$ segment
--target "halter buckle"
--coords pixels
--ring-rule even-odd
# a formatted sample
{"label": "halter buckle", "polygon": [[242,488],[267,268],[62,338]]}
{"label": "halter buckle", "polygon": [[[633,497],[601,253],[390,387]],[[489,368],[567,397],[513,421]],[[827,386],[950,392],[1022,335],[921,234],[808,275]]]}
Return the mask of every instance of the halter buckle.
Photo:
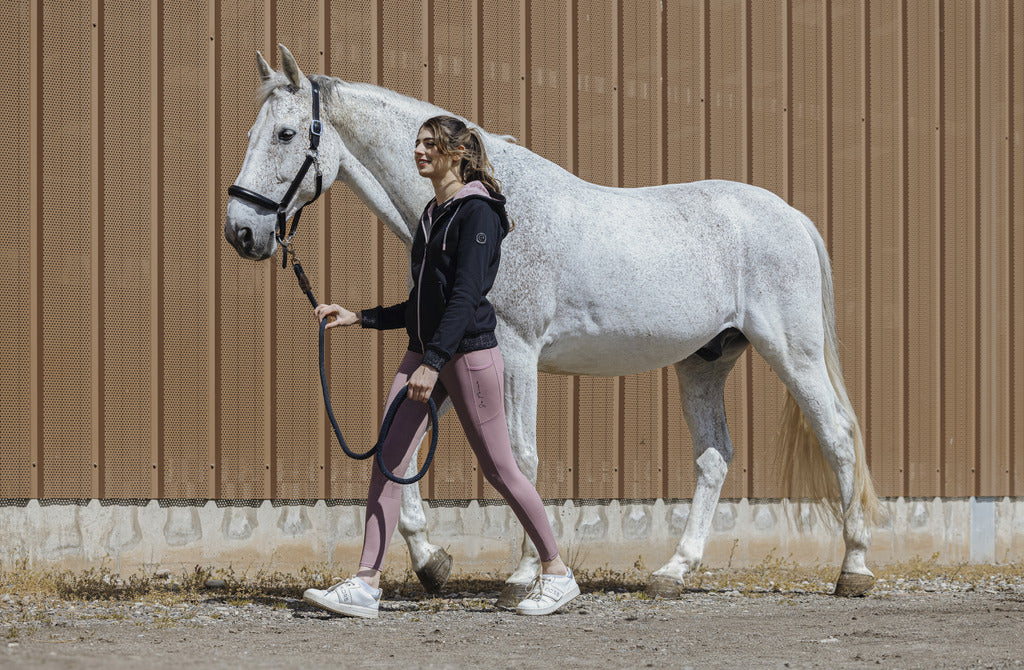
{"label": "halter buckle", "polygon": [[315,119],[311,121],[310,132],[313,135],[320,136],[322,133],[322,123],[320,119]]}

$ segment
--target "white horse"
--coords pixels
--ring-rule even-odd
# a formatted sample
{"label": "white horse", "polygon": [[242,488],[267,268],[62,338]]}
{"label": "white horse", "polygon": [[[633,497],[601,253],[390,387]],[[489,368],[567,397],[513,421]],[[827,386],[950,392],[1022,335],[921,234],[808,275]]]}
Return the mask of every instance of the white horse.
{"label": "white horse", "polygon": [[[727,375],[748,344],[752,344],[788,389],[781,436],[787,483],[813,499],[838,500],[846,549],[835,593],[859,596],[875,582],[864,560],[871,539],[868,525],[881,510],[867,470],[860,429],[844,386],[838,355],[830,263],[820,235],[807,217],[767,190],[736,182],[712,181],[628,189],[591,185],[505,137],[482,132],[486,150],[502,183],[515,229],[504,242],[501,269],[490,296],[498,317],[497,336],[505,361],[505,401],[512,444],[519,467],[534,482],[537,474],[536,423],[538,370],[559,374],[609,376],[626,375],[675,365],[683,409],[694,443],[697,483],[685,530],[670,561],[652,574],[652,591],[675,595],[700,563],[733,449],[726,424],[724,390]],[[280,202],[309,148],[313,80],[319,85],[323,128],[318,158],[326,189],[335,180],[345,183],[408,247],[422,207],[432,195],[430,184],[418,176],[412,158],[412,141],[423,121],[446,110],[379,87],[302,73],[289,51],[281,46],[283,73],[275,72],[258,53],[261,106],[236,185]],[[427,587],[438,588],[447,580],[451,558],[428,540],[418,487],[406,486],[399,528],[408,544],[414,569]],[[261,261],[275,254],[275,213],[238,197],[229,199],[224,234],[243,257]],[[500,603],[514,603],[539,570],[538,552],[526,538],[520,563],[507,581]],[[317,195],[312,169],[286,207],[289,216]]]}

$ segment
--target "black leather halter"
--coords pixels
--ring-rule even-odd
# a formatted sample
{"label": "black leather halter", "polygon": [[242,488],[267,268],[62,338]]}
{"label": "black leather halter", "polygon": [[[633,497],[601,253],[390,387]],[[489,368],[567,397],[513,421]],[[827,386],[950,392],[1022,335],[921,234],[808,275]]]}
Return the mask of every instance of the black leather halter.
{"label": "black leather halter", "polygon": [[[291,240],[296,231],[303,208],[318,198],[322,191],[322,177],[318,157],[318,150],[322,129],[320,114],[319,85],[310,78],[312,90],[312,120],[310,126],[309,145],[303,164],[280,202],[276,202],[267,197],[238,185],[233,185],[228,188],[228,195],[248,202],[269,211],[277,212],[277,221],[275,235],[277,241],[283,248],[282,268],[286,267]],[[286,236],[287,212],[288,206],[294,197],[309,169],[312,165],[316,165],[316,193],[313,199],[300,207],[292,219],[291,226]]]}

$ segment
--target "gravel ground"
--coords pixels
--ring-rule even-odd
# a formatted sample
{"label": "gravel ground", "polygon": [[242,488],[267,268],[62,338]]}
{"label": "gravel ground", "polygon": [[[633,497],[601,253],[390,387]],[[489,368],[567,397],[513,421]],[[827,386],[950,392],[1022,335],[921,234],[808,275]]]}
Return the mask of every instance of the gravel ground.
{"label": "gravel ground", "polygon": [[137,598],[120,593],[99,601],[59,594],[3,592],[0,585],[0,667],[37,668],[271,668],[291,666],[358,668],[395,667],[440,668],[480,667],[655,668],[1017,668],[1024,667],[1024,576],[995,574],[971,579],[924,578],[881,580],[866,598],[840,599],[827,595],[830,587],[822,580],[780,583],[749,573],[722,577],[721,573],[675,600],[651,599],[633,583],[617,587],[608,578],[582,584],[585,593],[564,611],[548,617],[521,617],[494,607],[498,581],[462,579],[452,585],[459,589],[434,598],[406,584],[386,588],[379,620],[359,620],[332,616],[303,604],[300,592],[251,589],[203,590],[181,593],[152,590]]}

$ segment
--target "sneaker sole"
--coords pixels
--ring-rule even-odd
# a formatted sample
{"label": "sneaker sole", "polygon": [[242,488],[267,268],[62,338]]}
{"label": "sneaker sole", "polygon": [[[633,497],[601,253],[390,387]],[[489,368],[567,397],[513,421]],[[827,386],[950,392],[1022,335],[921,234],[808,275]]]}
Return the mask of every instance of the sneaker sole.
{"label": "sneaker sole", "polygon": [[351,617],[362,618],[378,618],[378,610],[376,609],[343,603],[333,602],[312,594],[306,595],[305,593],[303,597],[304,602],[319,608],[338,614]]}
{"label": "sneaker sole", "polygon": [[580,591],[578,585],[574,585],[572,589],[564,594],[559,600],[544,608],[532,609],[516,609],[516,614],[522,615],[533,616],[547,615],[556,611],[564,606],[580,595]]}

